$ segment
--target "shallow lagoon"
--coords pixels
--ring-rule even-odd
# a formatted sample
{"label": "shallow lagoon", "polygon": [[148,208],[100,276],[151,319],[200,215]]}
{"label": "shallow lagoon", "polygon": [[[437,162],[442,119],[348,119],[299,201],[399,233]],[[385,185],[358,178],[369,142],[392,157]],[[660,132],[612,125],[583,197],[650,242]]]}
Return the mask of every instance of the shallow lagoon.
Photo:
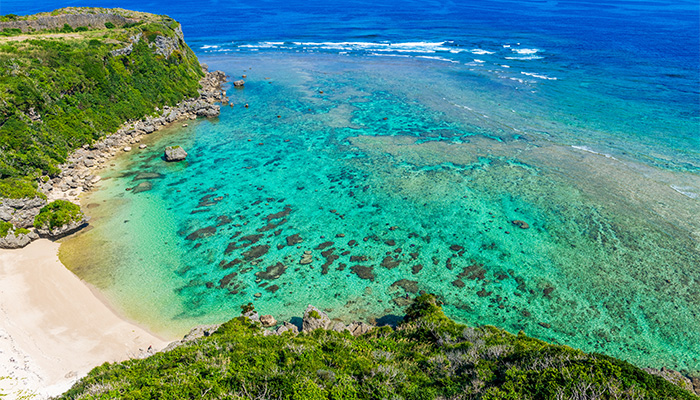
{"label": "shallow lagoon", "polygon": [[[574,82],[534,79],[520,82],[437,60],[360,56],[273,53],[208,57],[202,61],[235,77],[246,74],[246,89],[228,91],[234,107],[223,107],[220,119],[191,121],[186,128],[176,126],[147,137],[148,149],[119,156],[113,167],[103,172],[101,188],[83,201],[93,219],[90,229],[63,243],[60,257],[75,273],[99,289],[123,314],[166,336],[180,335],[196,324],[222,322],[238,314],[240,305],[250,302],[281,320],[296,316],[311,302],[343,320],[390,322],[403,313],[407,298],[422,290],[439,294],[450,317],[469,324],[489,324],[551,341],[619,357],[640,365],[698,370],[700,333],[700,179],[692,166],[698,152],[692,150],[677,158],[692,161],[661,166],[674,150],[634,136],[635,128],[688,130],[687,121],[667,116],[665,122],[638,120],[641,105],[596,97],[597,108],[615,107],[608,120],[587,124],[576,118],[599,113],[586,110],[587,90]],[[186,162],[171,164],[161,159],[164,146],[181,144],[190,153]],[[553,105],[561,94],[581,100],[574,114]],[[313,263],[300,265],[304,251],[312,251]],[[151,191],[125,190],[150,181]],[[527,222],[527,230],[511,222],[515,220]]]}

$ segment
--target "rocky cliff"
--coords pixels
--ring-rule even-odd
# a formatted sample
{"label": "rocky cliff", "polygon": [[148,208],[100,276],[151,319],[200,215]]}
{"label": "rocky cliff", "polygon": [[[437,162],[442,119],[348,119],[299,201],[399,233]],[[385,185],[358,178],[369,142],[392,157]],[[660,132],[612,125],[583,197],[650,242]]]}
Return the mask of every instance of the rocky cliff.
{"label": "rocky cliff", "polygon": [[118,27],[122,26],[128,23],[135,23],[139,20],[124,17],[120,15],[104,13],[99,14],[68,14],[40,16],[32,20],[27,20],[0,22],[0,30],[9,29],[19,29],[23,32],[32,32],[46,30],[61,29],[67,24],[74,29],[80,27],[94,27],[105,28],[105,23],[109,22]]}

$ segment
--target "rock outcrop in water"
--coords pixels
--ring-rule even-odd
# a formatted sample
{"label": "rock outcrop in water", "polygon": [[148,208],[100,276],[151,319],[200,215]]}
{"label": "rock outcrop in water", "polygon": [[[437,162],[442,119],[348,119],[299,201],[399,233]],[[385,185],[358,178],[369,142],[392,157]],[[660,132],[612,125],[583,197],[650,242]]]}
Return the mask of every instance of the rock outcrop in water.
{"label": "rock outcrop in water", "polygon": [[169,146],[165,148],[164,155],[165,160],[170,162],[174,162],[181,161],[186,159],[187,155],[186,151],[180,146]]}

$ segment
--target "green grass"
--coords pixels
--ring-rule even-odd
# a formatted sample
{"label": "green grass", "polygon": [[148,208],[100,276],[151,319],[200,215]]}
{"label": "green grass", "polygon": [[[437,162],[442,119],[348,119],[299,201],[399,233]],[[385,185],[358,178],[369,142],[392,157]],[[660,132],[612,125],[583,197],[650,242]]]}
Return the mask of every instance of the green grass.
{"label": "green grass", "polygon": [[74,222],[80,221],[84,216],[78,205],[64,200],[55,200],[41,209],[39,214],[35,218],[34,224],[35,228],[52,229]]}
{"label": "green grass", "polygon": [[286,399],[485,399],[694,399],[690,393],[625,362],[606,356],[590,354],[564,346],[551,345],[523,334],[514,335],[494,327],[466,327],[446,318],[434,296],[422,295],[408,310],[406,318],[395,330],[388,327],[376,328],[366,335],[354,337],[349,334],[320,330],[307,335],[262,336],[260,325],[242,317],[235,318],[221,326],[214,335],[196,340],[166,353],[159,353],[146,359],[103,365],[94,369],[60,398],[131,399],[244,399],[263,398]]}
{"label": "green grass", "polygon": [[5,237],[14,228],[12,224],[8,222],[2,221],[0,221],[0,237]]}

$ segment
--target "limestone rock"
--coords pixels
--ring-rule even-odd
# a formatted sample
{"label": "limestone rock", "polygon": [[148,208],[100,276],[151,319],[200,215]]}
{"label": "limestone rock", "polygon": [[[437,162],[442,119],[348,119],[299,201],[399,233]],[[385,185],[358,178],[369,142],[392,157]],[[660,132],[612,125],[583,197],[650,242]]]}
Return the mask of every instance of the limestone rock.
{"label": "limestone rock", "polygon": [[82,228],[88,224],[90,217],[85,216],[80,220],[71,222],[60,227],[55,227],[51,229],[46,226],[39,228],[37,228],[37,232],[40,236],[54,239],[62,237],[72,233]]}
{"label": "limestone rock", "polygon": [[233,82],[234,87],[243,87],[245,83],[244,80],[237,80]]}
{"label": "limestone rock", "polygon": [[297,326],[288,322],[285,321],[283,325],[278,328],[275,332],[277,335],[281,335],[285,332],[291,332],[295,335],[299,333]]}
{"label": "limestone rock", "polygon": [[367,324],[363,322],[356,321],[349,324],[347,328],[353,336],[357,336],[362,335],[370,331],[373,327],[372,325]]}
{"label": "limestone rock", "polygon": [[26,198],[18,199],[0,198],[0,220],[11,223],[17,228],[28,228],[33,226],[34,219],[39,213],[42,207],[46,205],[47,201],[38,197],[33,198]]}
{"label": "limestone rock", "polygon": [[348,327],[346,327],[344,323],[340,321],[331,321],[329,325],[328,325],[326,329],[333,331],[340,332],[349,331]]}
{"label": "limestone rock", "polygon": [[32,241],[39,237],[35,232],[31,231],[27,234],[23,234],[15,235],[15,231],[11,231],[4,237],[0,237],[0,248],[13,249],[22,248],[26,246]]}
{"label": "limestone rock", "polygon": [[172,350],[184,344],[195,340],[202,337],[207,337],[212,335],[220,326],[219,324],[215,325],[205,325],[197,326],[191,329],[189,333],[184,336],[183,339],[176,341],[172,342],[165,347],[161,352],[167,352]]}
{"label": "limestone rock", "polygon": [[317,329],[326,329],[331,324],[331,320],[326,314],[315,307],[311,305],[309,305],[306,310],[303,317],[302,322],[302,332],[311,332]]}
{"label": "limestone rock", "polygon": [[277,324],[277,322],[273,316],[271,315],[264,315],[260,317],[260,321],[263,327],[269,327],[273,326]]}
{"label": "limestone rock", "polygon": [[190,330],[190,332],[183,337],[182,341],[186,342],[195,340],[201,337],[207,337],[212,335],[220,326],[220,324],[215,324],[211,325],[203,325],[197,326]]}
{"label": "limestone rock", "polygon": [[257,311],[249,311],[247,312],[242,314],[243,317],[247,317],[251,322],[260,322],[261,320],[259,315]]}
{"label": "limestone rock", "polygon": [[165,148],[165,152],[164,154],[165,160],[170,162],[179,161],[186,159],[187,154],[183,148],[179,146],[169,146]]}

